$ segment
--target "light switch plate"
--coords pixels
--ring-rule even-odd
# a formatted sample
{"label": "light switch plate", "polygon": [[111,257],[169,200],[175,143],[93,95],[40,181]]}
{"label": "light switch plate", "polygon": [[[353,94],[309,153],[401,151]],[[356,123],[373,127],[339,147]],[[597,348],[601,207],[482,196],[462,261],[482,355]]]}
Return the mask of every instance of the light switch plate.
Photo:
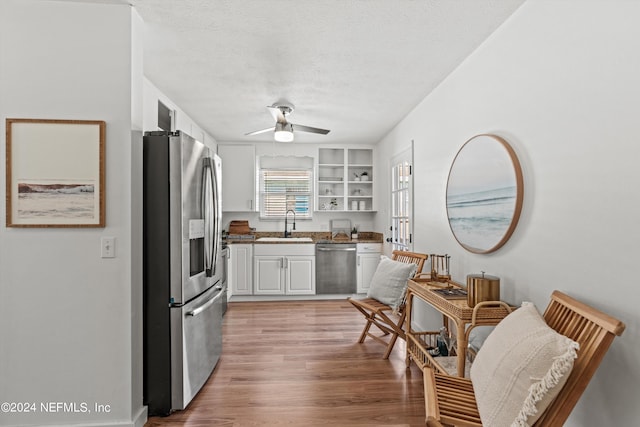
{"label": "light switch plate", "polygon": [[101,237],[101,258],[115,258],[115,237]]}

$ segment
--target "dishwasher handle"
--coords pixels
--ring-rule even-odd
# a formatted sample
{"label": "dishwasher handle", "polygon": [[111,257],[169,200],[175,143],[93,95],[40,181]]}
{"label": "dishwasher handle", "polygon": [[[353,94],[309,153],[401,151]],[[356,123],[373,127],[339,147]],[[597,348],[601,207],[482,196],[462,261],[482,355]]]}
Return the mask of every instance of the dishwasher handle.
{"label": "dishwasher handle", "polygon": [[319,251],[344,251],[355,252],[356,250],[356,248],[333,248],[317,247],[316,249]]}

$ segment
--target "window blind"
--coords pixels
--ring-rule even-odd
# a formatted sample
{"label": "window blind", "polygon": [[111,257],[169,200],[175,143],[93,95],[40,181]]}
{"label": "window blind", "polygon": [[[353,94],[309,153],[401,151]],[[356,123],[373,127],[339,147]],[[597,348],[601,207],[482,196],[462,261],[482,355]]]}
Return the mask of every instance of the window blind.
{"label": "window blind", "polygon": [[297,218],[311,218],[312,180],[312,170],[260,169],[260,217],[266,219],[284,218],[287,211],[291,209],[295,212]]}

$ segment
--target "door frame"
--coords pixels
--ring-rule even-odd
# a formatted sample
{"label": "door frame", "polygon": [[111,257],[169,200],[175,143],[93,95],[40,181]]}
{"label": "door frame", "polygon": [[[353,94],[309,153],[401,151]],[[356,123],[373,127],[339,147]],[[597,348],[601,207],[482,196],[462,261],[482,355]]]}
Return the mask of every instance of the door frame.
{"label": "door frame", "polygon": [[[390,160],[388,169],[390,174],[389,214],[389,226],[390,236],[387,240],[391,245],[393,250],[413,250],[414,238],[414,205],[413,176],[414,142],[412,139],[410,146],[396,154]],[[397,183],[396,176],[396,169],[401,161],[406,163],[409,169],[407,187],[403,189],[396,188]],[[407,198],[408,204],[405,215],[398,215],[397,208],[399,205],[396,198],[399,191],[406,191],[405,196]],[[398,218],[406,216],[407,229],[404,238],[398,243]]]}

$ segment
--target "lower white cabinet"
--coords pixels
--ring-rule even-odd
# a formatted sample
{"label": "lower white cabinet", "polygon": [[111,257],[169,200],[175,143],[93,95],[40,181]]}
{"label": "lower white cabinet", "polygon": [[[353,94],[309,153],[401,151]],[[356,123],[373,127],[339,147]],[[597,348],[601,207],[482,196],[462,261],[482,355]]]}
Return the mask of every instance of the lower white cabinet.
{"label": "lower white cabinet", "polygon": [[264,295],[273,294],[277,295],[284,294],[284,280],[285,274],[284,265],[284,257],[280,256],[256,256],[254,260],[255,285],[256,285],[255,293]]}
{"label": "lower white cabinet", "polygon": [[253,262],[253,244],[231,244],[229,247],[229,256],[228,285],[232,295],[253,295],[253,274],[252,270]]}
{"label": "lower white cabinet", "polygon": [[285,293],[292,295],[297,294],[295,295],[305,294],[303,295],[315,294],[315,256],[291,256],[286,258],[285,277]]}
{"label": "lower white cabinet", "polygon": [[359,243],[357,246],[357,262],[356,266],[357,270],[357,293],[364,294],[368,293],[370,286],[371,280],[376,270],[380,260],[382,245],[377,243],[371,244]]}
{"label": "lower white cabinet", "polygon": [[256,245],[254,257],[254,295],[315,295],[315,261],[314,244],[280,244],[266,245]]}

